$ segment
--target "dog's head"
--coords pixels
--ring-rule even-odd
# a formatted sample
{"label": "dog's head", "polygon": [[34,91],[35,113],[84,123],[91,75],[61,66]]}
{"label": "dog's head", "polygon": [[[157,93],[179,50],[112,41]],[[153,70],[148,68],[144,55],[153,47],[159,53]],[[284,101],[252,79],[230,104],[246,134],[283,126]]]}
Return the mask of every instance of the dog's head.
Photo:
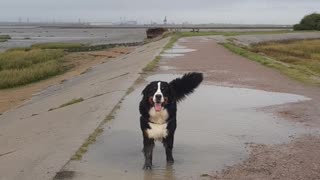
{"label": "dog's head", "polygon": [[143,95],[145,100],[147,100],[150,105],[154,107],[156,111],[161,111],[164,107],[164,106],[172,101],[173,96],[172,92],[173,94],[172,88],[171,88],[169,83],[162,81],[154,81],[150,83],[149,83],[142,92],[142,96]]}
{"label": "dog's head", "polygon": [[197,88],[202,81],[203,77],[202,73],[192,72],[191,73],[187,73],[182,76],[183,77],[177,78],[175,79],[168,83],[169,82],[159,81],[154,81],[148,84],[142,92],[143,98],[142,102],[147,103],[152,107],[153,106],[154,107],[156,111],[161,111],[166,105],[174,102],[178,102],[185,98],[185,97],[193,92],[195,88]]}

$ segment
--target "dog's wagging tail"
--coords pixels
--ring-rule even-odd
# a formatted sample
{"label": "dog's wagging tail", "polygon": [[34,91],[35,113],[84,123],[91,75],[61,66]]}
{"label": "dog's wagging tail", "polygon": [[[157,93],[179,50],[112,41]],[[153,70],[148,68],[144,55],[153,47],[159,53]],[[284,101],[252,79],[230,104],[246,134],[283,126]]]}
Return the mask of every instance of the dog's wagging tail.
{"label": "dog's wagging tail", "polygon": [[143,151],[145,159],[144,169],[152,169],[152,155],[155,141],[161,141],[165,147],[166,153],[166,159],[168,163],[173,163],[174,161],[172,154],[173,145],[174,141],[174,135],[177,125],[176,120],[177,106],[177,102],[183,100],[188,95],[192,93],[200,84],[203,80],[203,76],[202,73],[193,72],[185,74],[180,78],[176,78],[170,82],[160,81],[154,81],[148,84],[142,92],[143,97],[140,102],[139,109],[141,115],[140,118],[140,124],[143,136]]}

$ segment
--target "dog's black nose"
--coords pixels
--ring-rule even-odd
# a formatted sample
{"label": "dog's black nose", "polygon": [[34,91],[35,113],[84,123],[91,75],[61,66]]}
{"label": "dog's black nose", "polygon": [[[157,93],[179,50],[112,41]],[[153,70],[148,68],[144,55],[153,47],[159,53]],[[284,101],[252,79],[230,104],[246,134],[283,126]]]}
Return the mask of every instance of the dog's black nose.
{"label": "dog's black nose", "polygon": [[158,94],[155,96],[157,101],[159,100],[160,101],[162,97],[162,95]]}

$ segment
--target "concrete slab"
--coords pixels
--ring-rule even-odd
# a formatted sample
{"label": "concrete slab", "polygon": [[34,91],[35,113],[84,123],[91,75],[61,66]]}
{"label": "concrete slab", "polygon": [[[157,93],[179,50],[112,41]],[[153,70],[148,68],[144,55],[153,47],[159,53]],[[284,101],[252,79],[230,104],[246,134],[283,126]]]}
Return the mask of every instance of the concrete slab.
{"label": "concrete slab", "polygon": [[[127,90],[134,82],[138,78],[142,68],[161,52],[164,45],[168,42],[168,38],[136,48],[134,52],[93,67],[91,71],[73,79],[68,80],[62,84],[50,87],[39,94],[23,105],[17,108],[4,113],[0,118],[0,180],[16,180],[20,179],[31,180],[41,180],[52,179],[56,173],[62,168],[84,141],[104,119],[125,94]],[[75,98],[84,98],[85,101],[52,111],[47,110],[57,107]]]}

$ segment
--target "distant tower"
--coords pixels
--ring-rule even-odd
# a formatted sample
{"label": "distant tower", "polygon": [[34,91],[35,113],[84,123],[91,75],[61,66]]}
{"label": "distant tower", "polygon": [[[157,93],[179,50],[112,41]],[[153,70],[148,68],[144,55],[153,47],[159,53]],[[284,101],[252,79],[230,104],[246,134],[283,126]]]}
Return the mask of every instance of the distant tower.
{"label": "distant tower", "polygon": [[167,23],[167,17],[165,15],[165,19],[163,21],[164,25],[168,24]]}

